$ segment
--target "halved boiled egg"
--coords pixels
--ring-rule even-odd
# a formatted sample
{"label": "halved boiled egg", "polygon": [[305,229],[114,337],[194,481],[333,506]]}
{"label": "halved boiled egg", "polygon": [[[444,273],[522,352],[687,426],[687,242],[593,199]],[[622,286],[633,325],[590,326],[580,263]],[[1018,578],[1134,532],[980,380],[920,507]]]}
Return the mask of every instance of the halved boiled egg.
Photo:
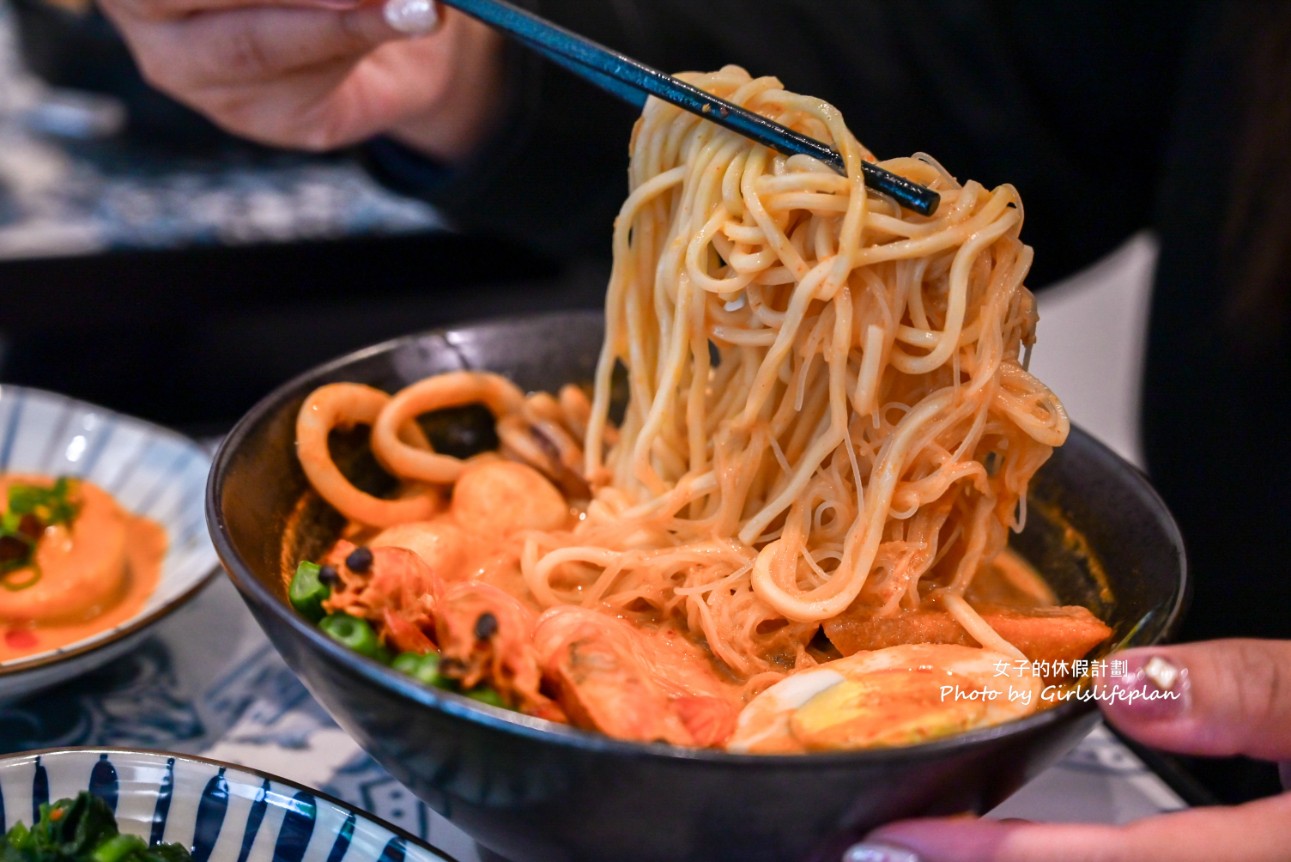
{"label": "halved boiled egg", "polygon": [[1042,680],[1031,672],[1030,665],[991,650],[948,644],[910,644],[857,653],[787,677],[755,697],[743,709],[727,749],[734,752],[776,754],[909,745],[1021,717],[1038,710]]}

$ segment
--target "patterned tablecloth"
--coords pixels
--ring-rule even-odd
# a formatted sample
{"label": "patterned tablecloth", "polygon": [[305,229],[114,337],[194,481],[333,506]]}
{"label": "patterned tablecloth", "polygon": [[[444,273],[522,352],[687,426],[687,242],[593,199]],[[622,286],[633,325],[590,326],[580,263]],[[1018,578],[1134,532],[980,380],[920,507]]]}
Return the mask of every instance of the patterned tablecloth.
{"label": "patterned tablecloth", "polygon": [[430,206],[384,191],[355,161],[339,157],[323,158],[251,148],[231,142],[187,150],[177,145],[163,146],[119,134],[124,115],[121,105],[109,98],[51,90],[26,72],[20,63],[11,7],[0,0],[0,259],[91,254],[111,249],[147,249],[313,240],[356,235],[398,234],[444,228],[443,220]]}
{"label": "patterned tablecloth", "polygon": [[[464,862],[477,862],[473,842],[419,801],[358,748],[312,698],[274,651],[227,579],[221,574],[201,595],[159,625],[155,636],[133,653],[80,680],[16,705],[0,706],[0,753],[73,745],[110,745],[162,749],[203,755],[264,770],[328,792],[417,834]],[[1064,759],[1035,779],[996,811],[995,815],[1042,820],[1118,823],[1185,806],[1182,800],[1104,729],[1098,728]]]}

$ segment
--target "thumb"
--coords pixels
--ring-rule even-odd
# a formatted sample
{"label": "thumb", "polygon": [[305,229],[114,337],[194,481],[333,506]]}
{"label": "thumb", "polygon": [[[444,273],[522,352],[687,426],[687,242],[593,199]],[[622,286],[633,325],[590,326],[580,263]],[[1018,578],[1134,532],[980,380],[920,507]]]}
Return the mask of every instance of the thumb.
{"label": "thumb", "polygon": [[1146,745],[1178,753],[1212,756],[1244,755],[1271,761],[1291,759],[1291,642],[1238,639],[1129,650],[1110,657],[1124,663],[1125,672],[1096,694],[1106,718],[1125,734]]}
{"label": "thumb", "polygon": [[914,820],[886,825],[843,854],[843,862],[1213,862],[1220,859],[1232,862],[1284,862],[1291,851],[1291,795],[1285,794],[1232,808],[1212,807],[1156,816],[1122,826],[1064,824],[1007,823],[969,819]]}

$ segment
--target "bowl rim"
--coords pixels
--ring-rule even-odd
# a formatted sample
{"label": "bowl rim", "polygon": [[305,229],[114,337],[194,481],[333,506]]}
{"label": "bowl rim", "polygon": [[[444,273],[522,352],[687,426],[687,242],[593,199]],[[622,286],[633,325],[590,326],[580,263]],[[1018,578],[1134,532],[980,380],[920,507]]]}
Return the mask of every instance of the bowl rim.
{"label": "bowl rim", "polygon": [[446,851],[366,810],[324,791],[260,768],[195,754],[128,746],[101,746],[86,745],[45,748],[0,755],[0,770],[7,764],[31,758],[45,758],[65,755],[108,756],[117,755],[162,760],[185,761],[244,773],[306,792],[347,812],[351,812],[384,829],[408,843],[416,845],[447,862],[460,862]]}
{"label": "bowl rim", "polygon": [[[753,754],[706,748],[690,748],[659,742],[631,742],[482,703],[457,693],[428,687],[334,641],[274,596],[248,568],[235,549],[221,511],[220,500],[228,466],[253,428],[307,386],[314,387],[342,368],[432,337],[453,345],[453,334],[488,327],[604,319],[601,311],[577,310],[478,318],[399,336],[343,354],[293,377],[260,399],[224,436],[214,456],[206,490],[207,528],[226,574],[249,605],[260,606],[335,664],[359,675],[367,684],[393,691],[419,705],[487,728],[590,753],[666,760],[671,762],[737,768],[750,763],[782,769],[809,769],[935,759],[949,752],[978,748],[1005,737],[1028,734],[1096,711],[1091,699],[1073,699],[1017,719],[910,746],[799,754]],[[1127,487],[1165,517],[1162,522],[1176,556],[1179,580],[1159,635],[1153,643],[1165,642],[1176,631],[1192,588],[1182,535],[1167,506],[1142,471],[1074,423],[1070,432],[1096,460],[1124,475]]]}
{"label": "bowl rim", "polygon": [[[93,634],[73,643],[31,656],[0,662],[0,684],[25,672],[41,669],[90,654],[134,636],[165,618],[186,604],[214,581],[221,567],[218,553],[208,570],[194,577],[193,582],[167,601],[148,611],[143,611],[110,630]],[[55,400],[83,407],[144,429],[150,436],[170,439],[199,453],[213,464],[209,451],[193,438],[171,428],[72,396],[36,387],[0,382],[0,397],[6,391]]]}

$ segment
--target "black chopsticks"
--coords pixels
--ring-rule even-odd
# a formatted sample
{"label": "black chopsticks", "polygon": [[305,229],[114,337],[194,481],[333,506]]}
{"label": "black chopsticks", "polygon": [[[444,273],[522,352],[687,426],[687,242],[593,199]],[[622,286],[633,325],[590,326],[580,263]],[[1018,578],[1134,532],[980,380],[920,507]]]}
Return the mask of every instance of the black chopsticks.
{"label": "black chopsticks", "polygon": [[[842,173],[846,171],[840,154],[823,142],[801,134],[704,91],[674,77],[607,48],[503,0],[441,0],[447,4],[511,36],[555,62],[639,108],[650,94],[705,118],[786,155],[804,154],[814,157]],[[924,216],[934,214],[939,202],[938,193],[866,161],[862,166],[867,187],[891,197],[905,207]]]}

